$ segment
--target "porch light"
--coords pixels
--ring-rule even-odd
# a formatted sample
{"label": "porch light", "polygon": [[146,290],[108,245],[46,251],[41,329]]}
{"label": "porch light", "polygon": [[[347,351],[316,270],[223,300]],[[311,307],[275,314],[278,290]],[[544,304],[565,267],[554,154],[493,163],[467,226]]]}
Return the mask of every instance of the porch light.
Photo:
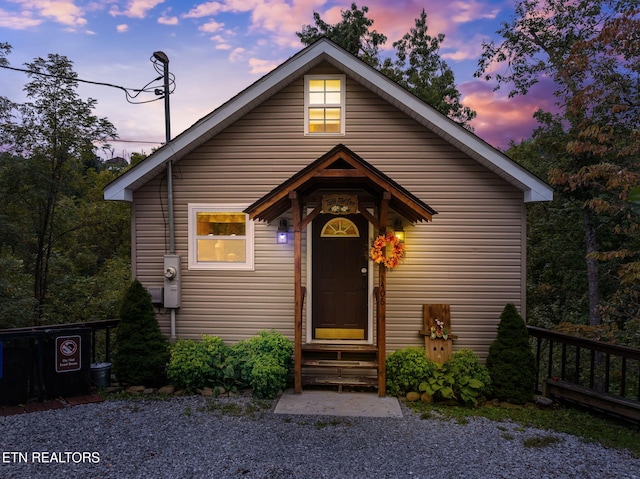
{"label": "porch light", "polygon": [[401,220],[397,217],[394,222],[394,233],[396,237],[401,243],[405,243],[405,233],[402,224]]}
{"label": "porch light", "polygon": [[288,224],[287,219],[283,218],[279,221],[279,226],[277,231],[276,240],[277,244],[288,244]]}

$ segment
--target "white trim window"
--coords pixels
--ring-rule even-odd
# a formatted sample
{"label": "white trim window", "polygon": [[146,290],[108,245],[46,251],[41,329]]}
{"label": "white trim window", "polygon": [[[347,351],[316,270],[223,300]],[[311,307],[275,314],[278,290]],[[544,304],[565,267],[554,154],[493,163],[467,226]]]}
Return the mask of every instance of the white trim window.
{"label": "white trim window", "polygon": [[305,135],[345,135],[345,101],[346,75],[306,75],[305,80]]}
{"label": "white trim window", "polygon": [[228,204],[188,204],[188,226],[189,244],[188,253],[189,269],[214,270],[254,270],[254,224],[243,211],[246,205]]}

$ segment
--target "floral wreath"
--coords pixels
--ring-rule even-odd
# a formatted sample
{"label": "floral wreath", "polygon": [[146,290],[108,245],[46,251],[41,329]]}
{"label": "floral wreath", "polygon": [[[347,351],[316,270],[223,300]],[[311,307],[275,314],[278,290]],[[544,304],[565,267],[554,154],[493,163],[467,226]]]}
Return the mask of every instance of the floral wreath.
{"label": "floral wreath", "polygon": [[371,258],[376,263],[381,264],[390,269],[396,268],[403,257],[405,252],[405,246],[395,235],[393,231],[390,231],[385,234],[378,236],[374,241],[370,253]]}

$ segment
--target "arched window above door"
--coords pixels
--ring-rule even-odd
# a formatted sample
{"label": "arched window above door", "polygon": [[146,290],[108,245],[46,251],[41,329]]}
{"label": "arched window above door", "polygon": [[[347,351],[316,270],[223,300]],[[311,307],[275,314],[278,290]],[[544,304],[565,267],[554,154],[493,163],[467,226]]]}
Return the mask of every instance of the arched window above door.
{"label": "arched window above door", "polygon": [[359,237],[360,235],[358,228],[352,221],[346,218],[338,217],[327,222],[321,232],[321,237]]}

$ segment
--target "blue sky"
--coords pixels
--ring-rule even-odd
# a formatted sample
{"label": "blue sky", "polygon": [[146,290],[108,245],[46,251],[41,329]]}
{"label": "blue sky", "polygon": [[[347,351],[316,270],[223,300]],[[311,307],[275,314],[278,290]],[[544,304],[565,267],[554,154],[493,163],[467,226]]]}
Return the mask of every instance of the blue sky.
{"label": "blue sky", "polygon": [[[174,137],[301,49],[302,45],[295,34],[305,24],[313,24],[313,12],[317,11],[326,22],[335,23],[340,20],[340,10],[350,8],[351,1],[313,0],[221,0],[208,2],[167,0],[4,0],[0,5],[0,42],[8,42],[14,49],[7,59],[14,68],[52,53],[68,56],[81,79],[140,88],[157,76],[150,59],[154,51],[164,51],[170,59],[170,71],[176,76],[176,90],[171,96],[171,124]],[[531,117],[538,108],[550,109],[552,102],[546,94],[536,94],[536,88],[525,98],[506,99],[506,91],[493,92],[493,85],[473,77],[483,42],[495,39],[500,23],[513,15],[514,0],[455,0],[444,2],[405,0],[362,0],[357,6],[369,6],[368,17],[374,20],[373,28],[389,37],[385,48],[392,52],[392,43],[409,31],[424,7],[430,35],[446,34],[440,54],[455,72],[457,85],[463,96],[463,103],[477,111],[478,116],[473,124],[476,134],[496,147],[506,148],[510,140],[518,141],[529,136],[535,124]],[[113,156],[126,156],[135,151],[148,153],[165,140],[163,101],[131,105],[120,90],[81,83],[79,95],[98,99],[96,114],[109,119],[117,128],[121,140],[112,142]],[[0,69],[0,95],[23,102],[22,89],[28,78],[24,73]],[[149,94],[138,99],[152,100],[154,95]]]}

